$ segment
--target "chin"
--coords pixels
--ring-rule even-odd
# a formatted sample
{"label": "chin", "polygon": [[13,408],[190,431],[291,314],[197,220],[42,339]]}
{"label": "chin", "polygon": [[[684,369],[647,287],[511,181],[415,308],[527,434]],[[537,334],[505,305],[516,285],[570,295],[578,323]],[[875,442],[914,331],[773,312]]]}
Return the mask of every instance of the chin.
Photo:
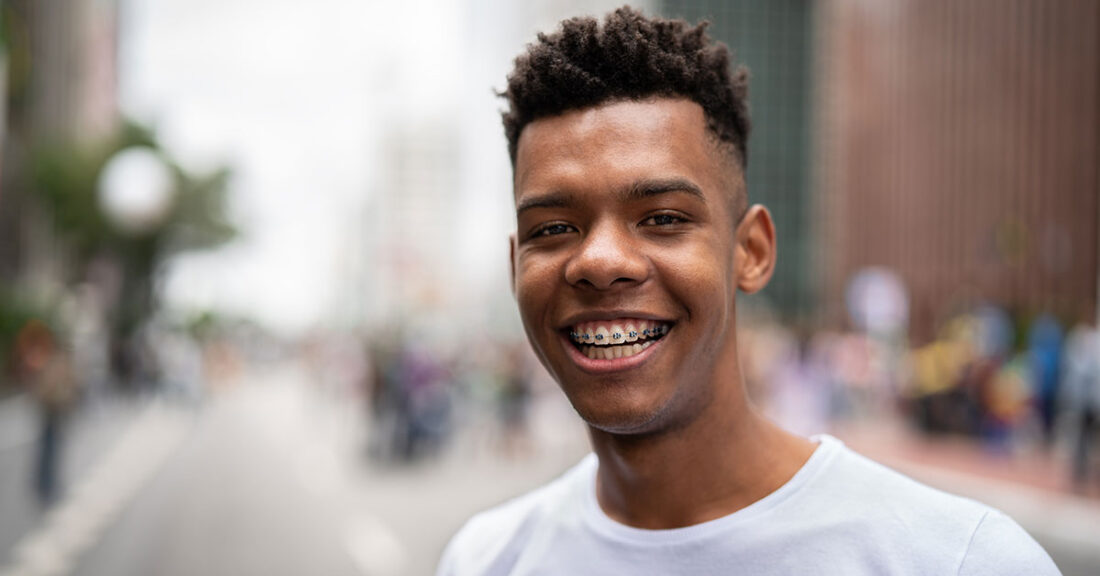
{"label": "chin", "polygon": [[628,402],[620,401],[606,400],[587,403],[571,401],[574,408],[579,415],[589,427],[609,434],[622,435],[638,435],[651,433],[660,429],[665,411],[659,407],[655,407],[652,403]]}
{"label": "chin", "polygon": [[659,434],[680,429],[701,418],[716,401],[714,395],[700,390],[693,394],[666,390],[653,394],[641,394],[635,389],[633,394],[616,394],[606,389],[604,394],[587,394],[582,397],[577,397],[567,394],[575,410],[590,428],[609,434],[624,436],[639,436]]}

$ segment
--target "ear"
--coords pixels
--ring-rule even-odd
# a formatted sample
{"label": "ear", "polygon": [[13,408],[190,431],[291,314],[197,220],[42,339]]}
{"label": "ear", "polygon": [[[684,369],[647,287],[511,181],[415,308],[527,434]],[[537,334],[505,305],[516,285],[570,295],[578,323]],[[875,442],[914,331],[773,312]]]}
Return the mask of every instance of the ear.
{"label": "ear", "polygon": [[737,278],[737,286],[742,292],[750,294],[757,292],[766,286],[773,274],[777,255],[777,249],[774,225],[768,209],[761,205],[753,205],[747,211],[738,226],[735,262]]}
{"label": "ear", "polygon": [[517,239],[515,234],[509,234],[509,259],[510,281],[510,285],[513,296],[515,296],[516,290],[516,267]]}

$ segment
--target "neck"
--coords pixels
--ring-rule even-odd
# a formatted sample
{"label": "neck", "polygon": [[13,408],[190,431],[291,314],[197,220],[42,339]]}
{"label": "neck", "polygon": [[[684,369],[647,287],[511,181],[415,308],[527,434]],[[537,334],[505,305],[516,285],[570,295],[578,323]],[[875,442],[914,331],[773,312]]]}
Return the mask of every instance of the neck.
{"label": "neck", "polygon": [[591,443],[600,460],[597,482],[597,496],[602,509],[612,518],[624,524],[646,529],[666,529],[692,525],[725,516],[749,505],[779,488],[797,472],[813,452],[815,446],[806,439],[787,433],[756,412],[737,386],[732,388],[738,392],[727,398],[714,397],[709,409],[686,426],[666,432],[646,435],[618,435],[590,428]]}

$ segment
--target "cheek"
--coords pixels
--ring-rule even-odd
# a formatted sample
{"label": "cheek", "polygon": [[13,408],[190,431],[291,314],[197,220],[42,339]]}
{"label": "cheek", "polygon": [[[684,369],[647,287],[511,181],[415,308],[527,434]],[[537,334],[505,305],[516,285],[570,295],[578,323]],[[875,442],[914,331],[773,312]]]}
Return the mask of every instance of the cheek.
{"label": "cheek", "polygon": [[526,324],[528,319],[537,316],[548,303],[550,294],[554,288],[554,281],[557,276],[556,269],[552,262],[545,259],[530,258],[521,256],[518,260],[516,270],[516,281],[515,286],[517,303],[521,314]]}
{"label": "cheek", "polygon": [[[732,249],[716,240],[713,242],[703,241],[671,251],[662,258],[666,283],[693,316],[703,314],[707,316],[724,315],[732,304],[734,281]],[[705,318],[695,318],[695,320],[705,320]]]}
{"label": "cheek", "polygon": [[684,341],[690,343],[697,362],[690,363],[690,369],[707,370],[721,356],[733,331],[733,304],[735,285],[733,277],[732,253],[726,244],[702,242],[678,249],[675,258],[665,259],[666,285],[674,300],[682,306],[688,322],[685,326],[694,336]]}

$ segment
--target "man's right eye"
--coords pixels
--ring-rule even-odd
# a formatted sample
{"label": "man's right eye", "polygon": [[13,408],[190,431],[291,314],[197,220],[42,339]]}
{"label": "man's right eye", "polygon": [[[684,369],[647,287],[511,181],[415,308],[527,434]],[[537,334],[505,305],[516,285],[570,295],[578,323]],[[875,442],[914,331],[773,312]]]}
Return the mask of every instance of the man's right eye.
{"label": "man's right eye", "polygon": [[536,229],[531,236],[536,237],[553,236],[567,233],[573,230],[573,227],[569,225],[560,223],[552,223]]}

